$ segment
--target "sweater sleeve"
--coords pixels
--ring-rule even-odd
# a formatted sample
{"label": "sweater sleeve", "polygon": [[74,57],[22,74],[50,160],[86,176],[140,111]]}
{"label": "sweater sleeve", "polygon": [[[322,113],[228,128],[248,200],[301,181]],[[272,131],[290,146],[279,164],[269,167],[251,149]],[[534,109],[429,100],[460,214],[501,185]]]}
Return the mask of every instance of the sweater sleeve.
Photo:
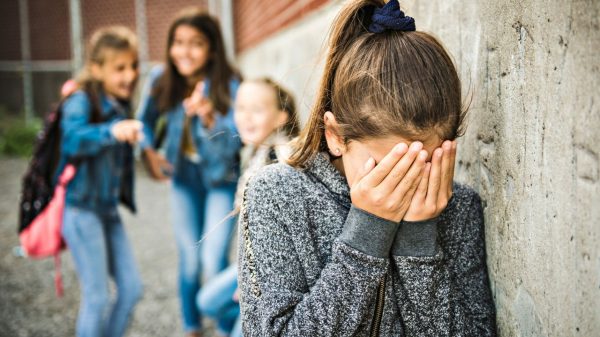
{"label": "sweater sleeve", "polygon": [[[345,223],[342,235],[333,243],[331,257],[324,264],[318,279],[309,286],[305,277],[303,263],[296,252],[295,244],[288,229],[292,226],[306,227],[307,213],[302,204],[302,191],[294,190],[287,176],[278,182],[265,175],[263,171],[249,181],[240,218],[240,283],[242,294],[240,300],[244,336],[250,337],[283,336],[353,336],[365,319],[371,317],[378,286],[387,271],[389,259],[377,255],[388,254],[392,241],[381,239],[397,229],[395,224],[375,217],[356,209],[351,210]],[[366,233],[360,226],[371,226],[369,236],[372,240],[389,242],[385,244],[369,245],[364,238],[357,237]]]}
{"label": "sweater sleeve", "polygon": [[111,132],[111,126],[119,119],[114,119],[110,121],[101,123],[90,123],[92,108],[91,102],[83,91],[79,91],[70,96],[63,104],[62,109],[61,127],[63,137],[61,149],[64,155],[71,158],[76,157],[94,156],[106,147],[118,143]]}
{"label": "sweater sleeve", "polygon": [[457,205],[447,217],[449,221],[447,233],[441,236],[439,240],[448,240],[442,249],[436,237],[441,219],[412,223],[403,222],[395,240],[392,252],[395,268],[393,275],[394,290],[405,328],[406,336],[434,335],[439,336],[496,336],[495,310],[491,294],[487,270],[485,253],[483,213],[478,195],[471,191],[467,195],[459,196],[455,194]]}

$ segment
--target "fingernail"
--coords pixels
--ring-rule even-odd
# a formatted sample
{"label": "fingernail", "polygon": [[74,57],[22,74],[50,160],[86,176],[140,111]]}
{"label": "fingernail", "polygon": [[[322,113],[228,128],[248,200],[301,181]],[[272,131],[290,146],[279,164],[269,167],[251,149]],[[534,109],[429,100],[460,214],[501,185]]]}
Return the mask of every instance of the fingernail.
{"label": "fingernail", "polygon": [[373,159],[371,156],[366,162],[364,167],[365,169],[365,170],[370,168],[372,165]]}
{"label": "fingernail", "polygon": [[426,150],[421,150],[419,153],[419,157],[417,157],[421,160],[426,160],[428,155]]}
{"label": "fingernail", "polygon": [[408,147],[403,143],[401,143],[394,146],[394,152],[401,154],[405,154],[404,153]]}
{"label": "fingernail", "polygon": [[451,141],[445,141],[443,144],[443,149],[447,151],[452,149],[452,145]]}
{"label": "fingernail", "polygon": [[439,148],[434,151],[434,155],[438,157],[441,157],[443,153],[443,150]]}
{"label": "fingernail", "polygon": [[422,149],[423,145],[421,142],[413,142],[410,147],[412,151],[418,151]]}

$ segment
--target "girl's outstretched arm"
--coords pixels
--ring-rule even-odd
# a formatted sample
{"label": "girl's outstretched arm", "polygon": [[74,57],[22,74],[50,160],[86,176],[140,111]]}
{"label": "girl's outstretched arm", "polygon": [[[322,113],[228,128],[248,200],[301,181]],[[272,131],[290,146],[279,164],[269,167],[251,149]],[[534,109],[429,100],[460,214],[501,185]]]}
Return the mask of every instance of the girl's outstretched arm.
{"label": "girl's outstretched arm", "polygon": [[[392,250],[394,265],[393,270],[394,290],[403,321],[407,336],[433,335],[438,336],[496,336],[495,311],[490,288],[486,264],[484,234],[484,222],[480,199],[475,191],[460,185],[455,185],[454,195],[445,212],[436,219],[417,222],[401,222]],[[441,232],[441,238],[436,236]]]}
{"label": "girl's outstretched arm", "polygon": [[80,91],[73,94],[63,103],[62,107],[61,128],[63,133],[62,150],[63,154],[68,157],[82,157],[95,155],[105,147],[117,143],[117,139],[112,134],[111,129],[113,125],[117,120],[101,123],[90,123],[92,108],[91,101],[84,92]]}

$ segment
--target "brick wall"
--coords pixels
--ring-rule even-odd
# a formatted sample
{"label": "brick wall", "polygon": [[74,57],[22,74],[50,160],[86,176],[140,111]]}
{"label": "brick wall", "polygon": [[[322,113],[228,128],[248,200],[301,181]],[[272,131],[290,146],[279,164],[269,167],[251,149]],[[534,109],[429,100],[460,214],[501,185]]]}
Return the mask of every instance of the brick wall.
{"label": "brick wall", "polygon": [[96,29],[106,26],[113,25],[123,25],[128,27],[135,32],[135,5],[134,0],[104,0],[100,1],[96,0],[81,0],[81,9],[83,36],[86,42]]}
{"label": "brick wall", "polygon": [[151,61],[164,61],[168,30],[169,26],[178,12],[187,7],[194,6],[199,6],[203,8],[207,7],[206,0],[172,0],[168,1],[160,0],[146,0],[147,18],[148,40],[149,56]]}
{"label": "brick wall", "polygon": [[32,60],[69,60],[72,54],[70,49],[71,47],[70,38],[69,5],[68,0],[55,0],[51,1],[28,1],[29,16],[30,44]]}
{"label": "brick wall", "polygon": [[[70,12],[70,0],[27,0],[29,25],[31,56],[35,69],[32,73],[34,109],[36,114],[40,115],[49,109],[50,103],[57,100],[61,84],[72,75],[70,70],[51,68],[44,68],[48,63],[35,61],[70,61],[72,57]],[[15,113],[22,111],[24,102],[23,83],[24,73],[18,68],[13,68],[15,64],[7,61],[21,61],[21,48],[19,0],[0,0],[0,74],[0,105]],[[86,43],[96,29],[110,25],[124,25],[136,32],[135,0],[80,0],[82,32],[83,38]],[[164,61],[168,26],[179,11],[186,7],[194,6],[207,7],[207,0],[146,0],[146,21],[149,55],[151,61]]]}
{"label": "brick wall", "polygon": [[258,43],[270,35],[278,31],[324,4],[329,0],[280,0],[276,1],[260,0],[233,0],[235,43],[237,52],[240,52]]}
{"label": "brick wall", "polygon": [[19,60],[21,57],[20,33],[19,18],[19,5],[18,1],[5,1],[0,1],[0,44],[3,46],[0,49],[0,60],[4,60],[8,61]]}

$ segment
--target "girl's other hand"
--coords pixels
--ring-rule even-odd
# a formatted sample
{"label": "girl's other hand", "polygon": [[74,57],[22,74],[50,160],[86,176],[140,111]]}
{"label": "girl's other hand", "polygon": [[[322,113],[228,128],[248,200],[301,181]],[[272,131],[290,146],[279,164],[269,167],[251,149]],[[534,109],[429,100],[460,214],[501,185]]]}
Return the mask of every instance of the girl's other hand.
{"label": "girl's other hand", "polygon": [[142,130],[143,124],[139,120],[131,119],[127,119],[116,122],[111,128],[111,132],[114,137],[120,142],[127,142],[133,145],[143,139],[143,135]]}
{"label": "girl's other hand", "polygon": [[398,144],[375,166],[374,158],[370,157],[351,188],[351,199],[354,206],[372,214],[391,221],[400,222],[408,209],[415,191],[421,180],[427,157],[427,151],[423,150],[423,144],[419,142],[414,142],[409,147],[403,143]]}
{"label": "girl's other hand", "polygon": [[442,146],[434,151],[431,162],[426,164],[425,171],[411,202],[410,206],[403,219],[406,221],[419,221],[431,219],[439,216],[446,207],[452,195],[454,170],[457,146],[456,141],[447,141],[443,142]]}
{"label": "girl's other hand", "polygon": [[205,84],[203,80],[197,83],[195,88],[190,97],[184,99],[183,103],[185,111],[188,116],[196,116],[200,117],[202,122],[205,127],[211,129],[214,125],[214,107],[212,103],[209,99],[204,96]]}
{"label": "girl's other hand", "polygon": [[145,160],[146,166],[152,178],[159,181],[165,181],[169,179],[169,176],[165,172],[171,174],[173,170],[172,165],[160,154],[153,149],[148,148],[143,151]]}
{"label": "girl's other hand", "polygon": [[232,297],[232,298],[234,302],[239,303],[240,294],[240,290],[238,286],[235,291]]}

